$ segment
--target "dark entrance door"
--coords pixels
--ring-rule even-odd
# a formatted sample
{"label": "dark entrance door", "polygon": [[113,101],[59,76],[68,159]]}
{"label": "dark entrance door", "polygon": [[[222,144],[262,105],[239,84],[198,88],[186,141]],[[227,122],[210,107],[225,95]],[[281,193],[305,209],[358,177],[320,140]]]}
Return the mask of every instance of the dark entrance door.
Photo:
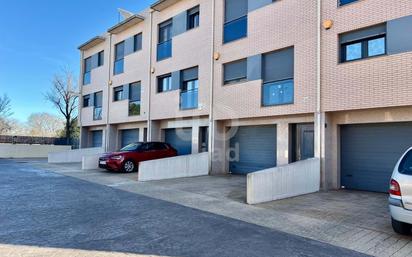
{"label": "dark entrance door", "polygon": [[293,132],[292,134],[293,138],[292,140],[293,148],[293,152],[292,161],[298,161],[308,159],[314,157],[314,124],[297,124],[292,128]]}

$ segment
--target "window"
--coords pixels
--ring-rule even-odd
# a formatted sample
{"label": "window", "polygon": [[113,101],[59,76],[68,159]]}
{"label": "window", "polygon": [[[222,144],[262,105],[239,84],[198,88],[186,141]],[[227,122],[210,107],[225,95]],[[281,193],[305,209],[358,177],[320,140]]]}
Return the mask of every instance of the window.
{"label": "window", "polygon": [[168,75],[159,76],[157,80],[158,84],[158,92],[162,92],[171,91],[172,89],[172,83],[171,74],[166,74]]}
{"label": "window", "polygon": [[84,60],[84,68],[83,81],[83,85],[86,85],[91,83],[91,77],[92,61],[92,57],[89,57]]}
{"label": "window", "polygon": [[262,60],[263,83],[262,90],[262,106],[269,106],[287,104],[292,104],[294,101],[294,47],[288,48],[264,54]]}
{"label": "window", "polygon": [[87,95],[83,96],[83,107],[89,107],[90,105],[90,95]]}
{"label": "window", "polygon": [[140,115],[141,99],[141,86],[140,82],[136,82],[129,85],[129,116],[131,116]]}
{"label": "window", "polygon": [[248,4],[248,0],[225,0],[225,12],[224,35],[224,40],[223,38],[224,43],[232,42],[232,41],[243,38],[247,36],[247,30]]}
{"label": "window", "polygon": [[401,161],[398,169],[399,173],[407,175],[412,175],[412,150],[408,152]]}
{"label": "window", "polygon": [[123,86],[118,86],[120,87],[116,87],[114,88],[113,99],[115,101],[119,101],[123,100]]}
{"label": "window", "polygon": [[157,50],[157,59],[158,61],[166,59],[172,56],[172,26],[173,28],[172,20],[169,20],[160,24],[159,25],[158,43]]}
{"label": "window", "polygon": [[242,82],[247,80],[247,59],[243,59],[229,63],[224,64],[223,66],[224,80],[224,84],[230,84]]}
{"label": "window", "polygon": [[187,29],[189,30],[198,27],[200,23],[200,17],[199,6],[197,6],[187,11]]}
{"label": "window", "polygon": [[96,120],[101,120],[102,118],[102,99],[103,93],[101,90],[100,92],[96,92],[94,95],[94,112],[93,119]]}
{"label": "window", "polygon": [[134,52],[138,51],[142,49],[142,33],[140,33],[136,35],[133,38],[134,46],[133,51],[134,49]]}
{"label": "window", "polygon": [[151,144],[153,145],[152,146],[153,150],[166,150],[169,148],[163,143],[155,142]]}
{"label": "window", "polygon": [[97,63],[98,61],[97,66],[99,67],[104,65],[104,51],[100,51],[98,54],[98,59]]}
{"label": "window", "polygon": [[347,33],[342,34],[339,36],[340,40],[341,50],[341,54],[340,61],[345,62],[362,59],[370,57],[378,56],[386,54],[386,25],[379,25],[368,28]]}
{"label": "window", "polygon": [[358,1],[359,0],[338,0],[338,2],[340,6],[344,5]]}
{"label": "window", "polygon": [[125,46],[124,41],[121,42],[115,45],[115,56],[114,71],[114,75],[120,74],[124,72],[124,62]]}
{"label": "window", "polygon": [[192,68],[181,71],[181,75],[182,81],[180,97],[180,109],[193,109],[198,107],[198,67],[194,67],[196,68]]}

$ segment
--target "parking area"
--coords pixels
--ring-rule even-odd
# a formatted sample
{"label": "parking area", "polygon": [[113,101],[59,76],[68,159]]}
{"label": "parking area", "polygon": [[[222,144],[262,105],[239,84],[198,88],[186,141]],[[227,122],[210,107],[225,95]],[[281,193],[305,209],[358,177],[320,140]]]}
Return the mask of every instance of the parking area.
{"label": "parking area", "polygon": [[36,165],[56,172],[141,195],[148,196],[166,201],[258,225],[313,239],[376,256],[412,256],[412,237],[401,236],[394,233],[391,227],[387,203],[387,194],[345,190],[321,192],[268,203],[255,205],[245,205],[246,187],[246,178],[242,176],[207,176],[191,178],[174,179],[161,181],[137,182],[137,174],[123,174],[108,172],[100,170],[86,171],[80,171],[76,165],[54,165],[38,162]]}

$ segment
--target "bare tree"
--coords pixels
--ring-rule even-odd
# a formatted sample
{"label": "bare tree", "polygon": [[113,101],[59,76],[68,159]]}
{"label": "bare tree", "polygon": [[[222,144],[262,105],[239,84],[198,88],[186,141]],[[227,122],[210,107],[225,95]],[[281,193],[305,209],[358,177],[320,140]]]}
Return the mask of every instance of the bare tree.
{"label": "bare tree", "polygon": [[27,129],[29,130],[30,136],[53,137],[57,136],[59,133],[64,127],[64,121],[58,117],[54,115],[47,113],[33,113],[28,117],[27,124]]}
{"label": "bare tree", "polygon": [[11,129],[9,118],[12,114],[11,109],[11,101],[9,97],[5,94],[4,94],[2,98],[0,95],[0,134],[7,132]]}
{"label": "bare tree", "polygon": [[67,69],[63,69],[62,73],[55,75],[52,83],[52,87],[49,92],[47,92],[45,96],[47,100],[53,104],[63,116],[65,120],[65,137],[67,141],[67,144],[70,144],[70,140],[72,136],[72,132],[71,125],[73,122],[73,120],[77,118],[77,107],[78,95],[73,92],[77,91],[77,86],[76,79],[72,72]]}

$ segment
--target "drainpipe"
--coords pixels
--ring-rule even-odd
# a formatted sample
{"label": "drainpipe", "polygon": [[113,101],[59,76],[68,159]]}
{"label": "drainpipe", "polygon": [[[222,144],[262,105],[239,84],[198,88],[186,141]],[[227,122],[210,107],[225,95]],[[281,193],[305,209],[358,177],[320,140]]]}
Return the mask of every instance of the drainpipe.
{"label": "drainpipe", "polygon": [[147,131],[148,129],[147,133],[148,141],[152,141],[152,133],[151,114],[151,102],[152,78],[151,74],[152,66],[152,46],[153,38],[152,40],[153,26],[152,27],[153,19],[153,14],[154,10],[150,8],[149,13],[150,19],[149,17],[150,22],[149,39],[150,39],[149,46],[150,44],[149,51],[149,71],[148,76],[149,74],[148,85],[148,95],[149,93],[148,102],[148,108],[147,112],[148,114],[147,118],[148,122],[147,127],[148,125]]}
{"label": "drainpipe", "polygon": [[321,105],[321,9],[322,0],[317,0],[317,33],[316,66],[316,114],[315,112],[316,142],[317,145],[316,150],[316,156],[320,161],[320,176],[321,180],[320,182],[321,188],[325,188],[324,160],[324,148],[323,144],[324,140],[324,128],[325,130],[324,119],[322,114]]}
{"label": "drainpipe", "polygon": [[111,129],[110,130],[109,118],[110,98],[110,91],[111,71],[111,60],[113,59],[111,55],[112,55],[112,34],[109,34],[109,57],[108,72],[107,91],[107,95],[106,122],[106,126],[105,145],[105,151],[109,151],[109,138],[111,133],[109,133]]}
{"label": "drainpipe", "polygon": [[211,174],[212,170],[212,159],[214,151],[214,134],[213,107],[213,95],[214,89],[213,91],[214,79],[214,61],[215,61],[213,57],[215,49],[214,47],[215,33],[215,0],[212,0],[212,25],[211,48],[211,52],[210,56],[211,60],[210,69],[210,78],[209,99],[210,99],[209,104],[209,128],[208,135],[209,139],[208,146],[209,154],[208,158],[209,164],[209,174]]}
{"label": "drainpipe", "polygon": [[80,72],[78,86],[79,84],[79,88],[78,107],[78,118],[80,130],[79,145],[79,149],[83,148],[82,145],[83,135],[84,137],[83,132],[82,128],[83,128],[81,120],[82,103],[82,99],[83,81],[83,64],[84,52],[82,49],[80,52]]}

